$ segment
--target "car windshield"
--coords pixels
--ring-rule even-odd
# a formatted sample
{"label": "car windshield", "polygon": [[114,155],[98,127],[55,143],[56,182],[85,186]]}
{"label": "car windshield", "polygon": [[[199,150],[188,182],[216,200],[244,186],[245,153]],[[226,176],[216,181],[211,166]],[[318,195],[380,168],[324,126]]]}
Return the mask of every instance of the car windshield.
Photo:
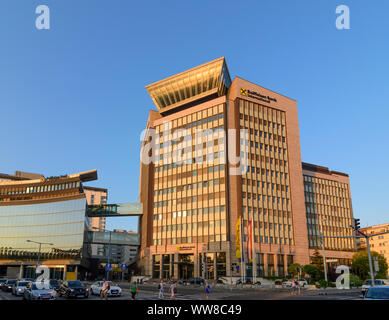
{"label": "car windshield", "polygon": [[6,279],[0,279],[0,283],[5,283]]}
{"label": "car windshield", "polygon": [[50,280],[50,284],[53,285],[57,285],[58,284],[58,280]]}
{"label": "car windshield", "polygon": [[33,283],[31,289],[34,290],[47,290],[52,289],[51,285],[41,282],[43,283]]}
{"label": "car windshield", "polygon": [[19,281],[18,286],[23,286],[23,287],[27,285],[29,282],[20,282]]}
{"label": "car windshield", "polygon": [[374,288],[374,287],[369,289],[366,295],[366,298],[373,299],[389,299],[389,288]]}
{"label": "car windshield", "polygon": [[68,281],[68,286],[71,287],[80,287],[84,285],[79,281]]}
{"label": "car windshield", "polygon": [[8,280],[7,284],[10,285],[11,284],[15,284],[16,282],[16,280]]}

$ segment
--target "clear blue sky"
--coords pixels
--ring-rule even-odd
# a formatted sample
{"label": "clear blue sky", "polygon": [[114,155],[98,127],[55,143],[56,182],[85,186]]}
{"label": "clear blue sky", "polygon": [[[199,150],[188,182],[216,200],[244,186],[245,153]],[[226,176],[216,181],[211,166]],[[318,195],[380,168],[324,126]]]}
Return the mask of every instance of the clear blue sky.
{"label": "clear blue sky", "polygon": [[[389,62],[389,40],[388,1],[303,0],[295,1],[217,1],[148,1],[2,0],[0,11],[0,136],[1,145],[0,172],[9,173],[18,170],[42,173],[48,176],[98,169],[100,179],[92,185],[109,188],[109,202],[134,202],[138,200],[140,133],[145,125],[149,109],[155,108],[145,89],[145,85],[225,55],[232,78],[236,75],[298,100],[302,157],[303,161],[321,165],[350,174],[354,214],[361,219],[361,225],[389,222],[388,209],[388,174]],[[351,13],[351,30],[338,31],[335,27],[335,7],[341,4],[349,5]],[[42,3],[51,9],[51,30],[35,29],[35,8]],[[136,229],[136,222],[130,219],[112,220],[107,224],[111,228]]]}

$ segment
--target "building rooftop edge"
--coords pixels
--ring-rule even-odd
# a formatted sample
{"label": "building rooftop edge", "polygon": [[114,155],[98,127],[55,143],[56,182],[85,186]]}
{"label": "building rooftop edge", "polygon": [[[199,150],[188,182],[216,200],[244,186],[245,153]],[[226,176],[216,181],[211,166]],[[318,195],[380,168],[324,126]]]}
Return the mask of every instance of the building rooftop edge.
{"label": "building rooftop edge", "polygon": [[304,162],[302,162],[302,169],[305,170],[316,172],[319,172],[329,174],[343,175],[344,176],[349,177],[349,175],[345,173],[337,171],[332,171],[327,167],[317,165]]}

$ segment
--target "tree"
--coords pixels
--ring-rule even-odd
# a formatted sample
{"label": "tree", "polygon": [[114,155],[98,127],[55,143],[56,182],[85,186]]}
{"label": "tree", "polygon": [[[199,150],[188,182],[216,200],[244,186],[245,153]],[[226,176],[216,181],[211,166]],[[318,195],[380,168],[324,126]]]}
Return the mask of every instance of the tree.
{"label": "tree", "polygon": [[320,272],[324,272],[323,258],[320,254],[318,250],[319,249],[315,249],[313,255],[312,253],[311,261],[311,265],[317,268]]}
{"label": "tree", "polygon": [[301,267],[301,265],[297,263],[292,263],[294,264],[290,264],[288,268],[288,273],[293,276],[295,276],[299,274],[299,271]]}
{"label": "tree", "polygon": [[309,265],[305,265],[303,269],[304,269],[304,273],[309,275],[312,281],[316,282],[323,278],[323,273],[315,266],[311,264]]}
{"label": "tree", "polygon": [[[367,249],[362,251],[357,252],[353,255],[352,262],[352,268],[353,272],[357,274],[360,278],[365,279],[370,278],[370,269]],[[373,270],[374,268],[374,258],[377,257],[378,259],[379,271],[375,270],[375,279],[386,279],[387,275],[388,268],[388,264],[384,256],[375,251],[371,251],[371,255],[373,262]]]}

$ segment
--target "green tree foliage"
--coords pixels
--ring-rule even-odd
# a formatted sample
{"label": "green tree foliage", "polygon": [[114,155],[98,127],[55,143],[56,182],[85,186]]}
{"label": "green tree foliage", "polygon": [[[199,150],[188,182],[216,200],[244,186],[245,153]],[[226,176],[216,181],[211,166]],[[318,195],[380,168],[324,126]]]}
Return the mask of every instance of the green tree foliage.
{"label": "green tree foliage", "polygon": [[311,281],[315,282],[320,280],[323,278],[323,274],[316,266],[309,264],[311,265],[305,265],[303,269],[304,269],[304,273],[309,275],[310,277]]}
{"label": "green tree foliage", "polygon": [[[370,270],[367,249],[362,251],[357,252],[353,255],[352,262],[352,267],[353,273],[355,273],[362,279],[366,279],[370,278]],[[371,255],[373,260],[373,269],[374,267],[374,257],[378,257],[379,271],[375,270],[376,273],[375,276],[376,279],[387,279],[388,264],[384,256],[375,251],[371,251]]]}
{"label": "green tree foliage", "polygon": [[311,258],[311,265],[317,268],[319,271],[323,273],[324,271],[323,258],[320,254],[318,250],[319,249],[315,249],[313,254]]}
{"label": "green tree foliage", "polygon": [[289,265],[288,269],[288,273],[293,276],[295,276],[299,274],[299,271],[301,267],[301,265],[297,263],[292,263],[294,264]]}

